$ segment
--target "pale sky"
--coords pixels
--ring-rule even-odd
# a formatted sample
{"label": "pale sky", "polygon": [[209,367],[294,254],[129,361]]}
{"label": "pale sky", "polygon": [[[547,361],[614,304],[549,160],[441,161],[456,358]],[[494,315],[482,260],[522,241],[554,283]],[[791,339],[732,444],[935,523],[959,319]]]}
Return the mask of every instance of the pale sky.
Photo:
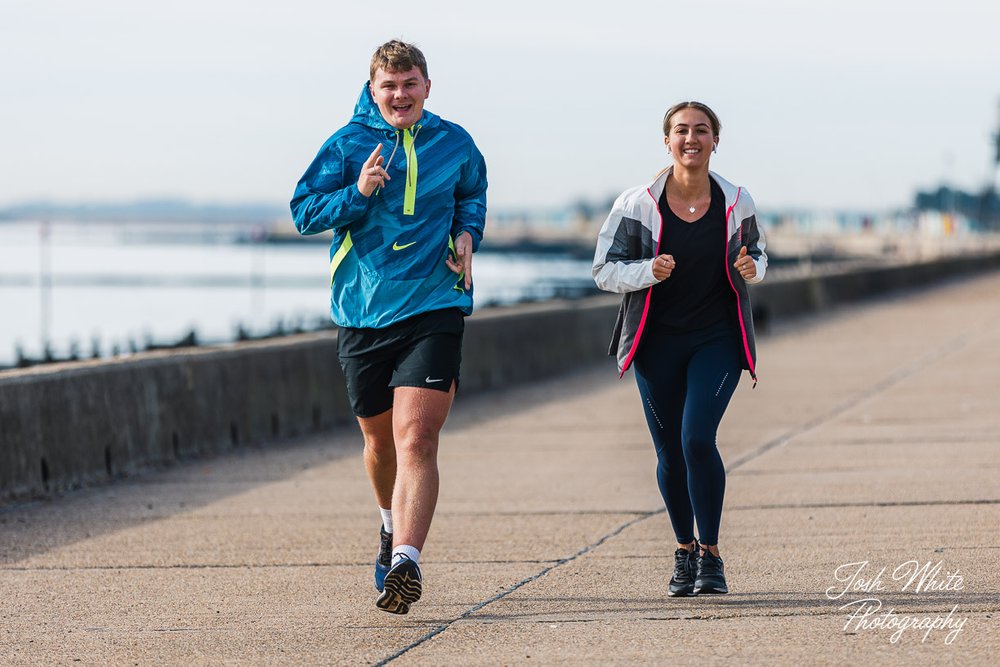
{"label": "pale sky", "polygon": [[650,178],[667,161],[660,126],[664,109],[683,98],[704,101],[717,111],[724,126],[712,169],[749,189],[761,209],[787,207],[877,209],[908,205],[915,189],[946,183],[978,190],[991,175],[990,135],[997,129],[1000,94],[1000,3],[979,0],[932,2],[897,0],[658,2],[556,2],[530,1],[382,3],[317,1],[187,0],[153,3],[136,0],[3,0],[0,4],[0,206],[40,198],[69,202],[184,196],[200,202],[287,202],[296,182],[326,138],[349,120],[374,48],[395,36],[419,44],[427,57],[433,86],[426,108],[469,129],[488,162],[490,207],[557,207],[581,197],[597,201]]}

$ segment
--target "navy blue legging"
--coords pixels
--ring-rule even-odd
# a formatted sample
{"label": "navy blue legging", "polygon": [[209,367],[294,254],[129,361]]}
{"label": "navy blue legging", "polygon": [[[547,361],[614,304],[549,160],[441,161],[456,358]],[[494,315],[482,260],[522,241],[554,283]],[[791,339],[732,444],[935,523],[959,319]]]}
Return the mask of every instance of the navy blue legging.
{"label": "navy blue legging", "polygon": [[694,521],[696,517],[701,543],[717,545],[726,480],[725,469],[716,445],[717,429],[741,375],[739,341],[735,325],[725,322],[695,332],[680,334],[664,334],[652,329],[646,331],[634,361],[637,383],[658,459],[657,479],[678,543],[687,544],[694,540]]}

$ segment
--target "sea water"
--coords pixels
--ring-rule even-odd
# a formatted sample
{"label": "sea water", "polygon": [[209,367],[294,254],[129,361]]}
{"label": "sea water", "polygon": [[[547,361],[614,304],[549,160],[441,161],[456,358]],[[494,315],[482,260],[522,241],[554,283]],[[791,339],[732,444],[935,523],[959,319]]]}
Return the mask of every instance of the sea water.
{"label": "sea water", "polygon": [[[249,242],[236,230],[194,225],[170,226],[149,222],[123,223],[66,223],[0,222],[0,366],[13,364],[18,354],[39,359],[47,343],[55,357],[66,357],[74,348],[80,356],[106,355],[178,341],[193,331],[200,342],[211,343],[233,341],[241,330],[247,335],[262,335],[276,330],[311,329],[324,325],[329,319],[329,254],[327,242],[270,244]],[[561,256],[479,252],[473,257],[477,308],[588,292],[593,287],[589,261]]]}

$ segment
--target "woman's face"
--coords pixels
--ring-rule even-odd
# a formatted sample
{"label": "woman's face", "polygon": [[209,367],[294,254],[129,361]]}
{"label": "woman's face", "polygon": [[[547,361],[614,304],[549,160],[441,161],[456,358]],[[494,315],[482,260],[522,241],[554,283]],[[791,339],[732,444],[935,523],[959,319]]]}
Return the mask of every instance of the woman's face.
{"label": "woman's face", "polygon": [[684,108],[672,116],[669,133],[665,138],[665,142],[676,164],[691,168],[696,168],[708,164],[714,146],[718,140],[714,135],[709,117],[702,111],[692,108]]}

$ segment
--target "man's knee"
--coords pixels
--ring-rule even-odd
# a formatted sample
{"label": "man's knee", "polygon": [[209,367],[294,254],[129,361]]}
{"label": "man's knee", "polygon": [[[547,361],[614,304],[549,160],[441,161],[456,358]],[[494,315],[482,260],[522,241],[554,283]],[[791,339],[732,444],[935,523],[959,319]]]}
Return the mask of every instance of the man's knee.
{"label": "man's knee", "polygon": [[364,445],[366,450],[377,458],[384,458],[395,455],[395,444],[391,435],[387,436],[364,434]]}
{"label": "man's knee", "polygon": [[391,411],[372,417],[357,419],[362,432],[366,452],[379,458],[391,456],[394,452],[393,420]]}
{"label": "man's knee", "polygon": [[431,460],[436,457],[439,434],[435,427],[415,419],[401,425],[398,431],[396,441],[397,454],[413,460]]}

